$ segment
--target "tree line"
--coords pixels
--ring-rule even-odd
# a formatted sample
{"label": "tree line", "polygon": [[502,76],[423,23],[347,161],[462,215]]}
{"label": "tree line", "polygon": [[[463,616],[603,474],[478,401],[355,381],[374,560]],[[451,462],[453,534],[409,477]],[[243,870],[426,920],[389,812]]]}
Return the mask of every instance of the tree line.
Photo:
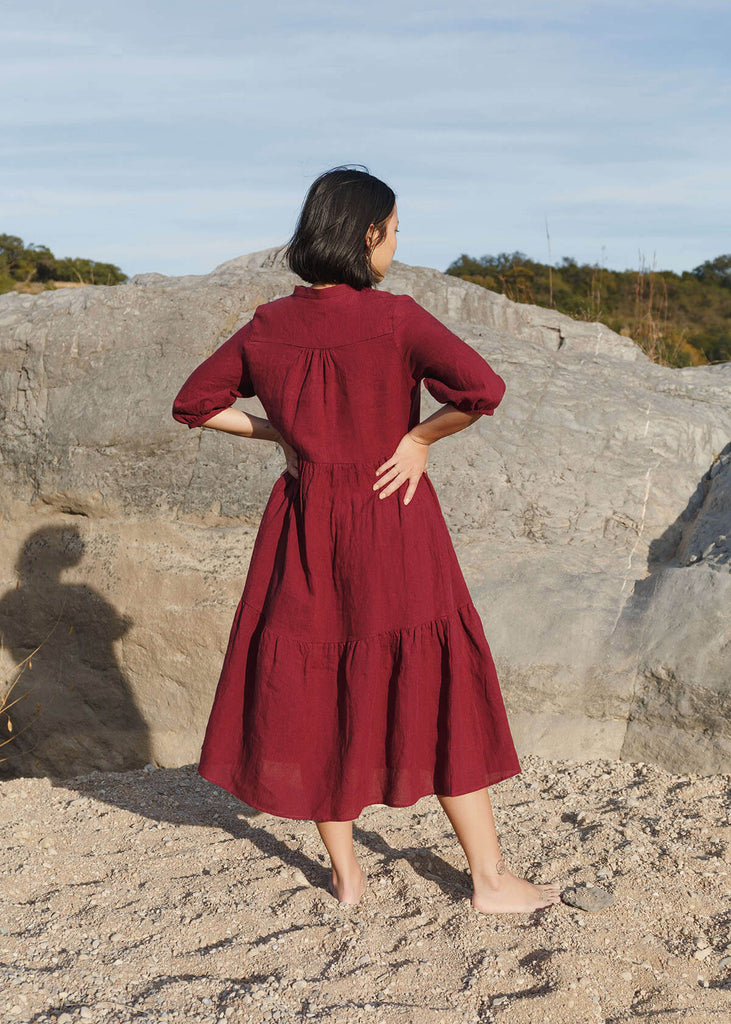
{"label": "tree line", "polygon": [[[653,360],[673,367],[731,361],[731,254],[721,255],[681,274],[648,268],[642,260],[639,270],[614,271],[566,257],[556,266],[532,260],[520,251],[476,258],[464,253],[447,268],[446,273],[479,285],[516,301],[551,308],[574,318],[601,322],[636,341]],[[55,282],[114,286],[129,280],[117,265],[76,257],[57,258],[46,245],[24,244],[20,237],[0,234],[0,293],[29,286],[52,288]]]}
{"label": "tree line", "polygon": [[531,260],[521,251],[477,258],[463,254],[448,267],[446,273],[480,285],[516,301],[555,309],[576,319],[601,322],[617,332],[632,337],[654,361],[673,367],[731,361],[731,254],[721,255],[681,274],[648,268],[642,260],[639,270],[612,271],[594,264],[581,264],[567,256],[557,267]]}
{"label": "tree line", "polygon": [[0,293],[11,291],[19,285],[41,284],[52,288],[52,282],[73,282],[82,284],[113,285],[126,282],[128,278],[117,266],[84,258],[57,258],[47,246],[33,244],[25,245],[20,237],[5,234],[0,234]]}

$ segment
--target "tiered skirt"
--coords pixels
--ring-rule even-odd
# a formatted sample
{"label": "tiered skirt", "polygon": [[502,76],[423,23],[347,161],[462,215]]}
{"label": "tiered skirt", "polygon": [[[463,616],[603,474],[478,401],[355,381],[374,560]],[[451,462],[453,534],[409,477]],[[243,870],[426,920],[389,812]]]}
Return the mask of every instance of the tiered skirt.
{"label": "tiered skirt", "polygon": [[299,460],[299,478],[283,473],[275,483],[262,518],[230,636],[201,751],[199,773],[254,808],[285,818],[352,821],[369,805],[411,806],[426,794],[461,795],[499,782],[521,771],[491,653],[479,615],[468,592],[436,494],[427,474],[422,475],[411,503],[403,505],[404,488],[382,500],[372,486],[385,455],[364,463],[328,463]]}

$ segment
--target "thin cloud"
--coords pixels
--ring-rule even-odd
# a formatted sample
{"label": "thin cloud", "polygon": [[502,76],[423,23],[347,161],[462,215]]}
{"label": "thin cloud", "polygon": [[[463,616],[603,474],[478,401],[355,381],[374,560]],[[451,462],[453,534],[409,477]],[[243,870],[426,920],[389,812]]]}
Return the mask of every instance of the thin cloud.
{"label": "thin cloud", "polygon": [[401,261],[443,268],[463,251],[478,254],[519,249],[545,259],[545,218],[550,219],[553,251],[590,261],[611,237],[607,259],[632,263],[639,242],[663,245],[662,262],[680,269],[729,248],[717,209],[725,197],[731,81],[725,47],[731,17],[727,3],[671,0],[521,2],[499,17],[474,0],[450,10],[444,3],[375,0],[367,5],[288,0],[262,6],[254,19],[243,4],[128,0],[123,19],[105,5],[63,12],[48,0],[31,0],[6,12],[0,34],[0,83],[4,96],[4,167],[0,191],[4,230],[42,240],[56,251],[122,253],[129,271],[193,272],[289,237],[308,183],[329,165],[362,162],[396,189],[403,224],[397,256]]}

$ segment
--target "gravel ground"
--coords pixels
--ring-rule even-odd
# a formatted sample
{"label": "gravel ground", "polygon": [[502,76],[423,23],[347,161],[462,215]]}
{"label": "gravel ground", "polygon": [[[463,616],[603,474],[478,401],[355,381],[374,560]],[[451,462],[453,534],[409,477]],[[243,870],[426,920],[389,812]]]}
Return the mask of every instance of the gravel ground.
{"label": "gravel ground", "polygon": [[256,812],[198,776],[195,766],[88,775],[73,779],[22,778],[0,782],[0,823],[4,852],[0,898],[0,1021],[130,1023],[303,1021],[440,1024],[620,1024],[631,1021],[725,1024],[731,1019],[731,911],[729,901],[731,826],[728,776],[677,776],[651,765],[605,761],[555,761],[522,757],[523,773],[490,789],[503,853],[510,870],[536,880],[598,887],[614,897],[613,905],[593,913],[561,903],[529,915],[483,915],[471,907],[465,857],[435,796],[425,797],[411,808],[367,807],[354,826],[355,845],[369,884],[360,906],[346,908],[327,892],[328,861],[314,824]]}

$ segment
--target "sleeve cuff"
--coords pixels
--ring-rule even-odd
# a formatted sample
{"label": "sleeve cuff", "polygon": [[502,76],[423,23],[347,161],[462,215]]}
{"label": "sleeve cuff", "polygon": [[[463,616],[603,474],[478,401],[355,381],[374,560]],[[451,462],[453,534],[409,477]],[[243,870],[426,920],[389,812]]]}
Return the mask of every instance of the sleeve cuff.
{"label": "sleeve cuff", "polygon": [[179,422],[186,424],[190,429],[200,427],[211,418],[219,412],[223,411],[232,406],[226,406],[215,408],[201,412],[186,412],[174,406],[172,414],[173,418]]}
{"label": "sleeve cuff", "polygon": [[483,393],[475,393],[453,390],[439,381],[429,378],[423,378],[423,382],[426,389],[435,400],[442,404],[453,404],[458,411],[470,414],[493,415],[502,395],[498,398],[488,397]]}

